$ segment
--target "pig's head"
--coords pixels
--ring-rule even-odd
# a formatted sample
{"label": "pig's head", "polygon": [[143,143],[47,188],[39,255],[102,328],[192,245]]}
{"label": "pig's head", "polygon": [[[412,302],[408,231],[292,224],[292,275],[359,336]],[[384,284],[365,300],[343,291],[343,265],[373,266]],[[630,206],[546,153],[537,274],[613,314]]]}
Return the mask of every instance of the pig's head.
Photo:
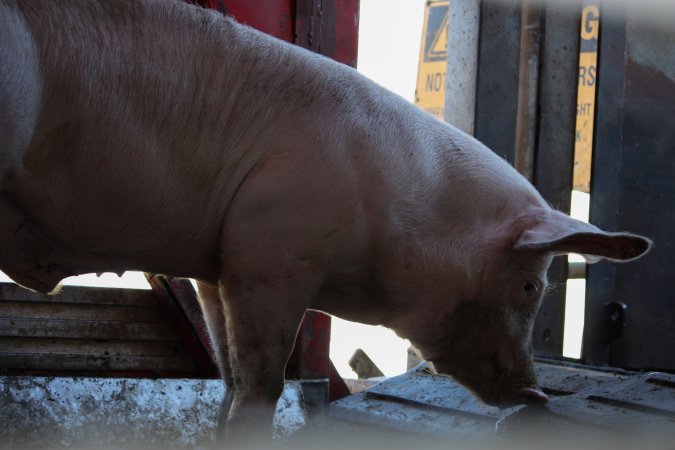
{"label": "pig's head", "polygon": [[622,262],[638,258],[647,252],[653,244],[648,239],[628,233],[607,233],[591,225],[572,219],[568,216],[547,208],[533,208],[497,229],[486,241],[474,259],[466,296],[447,316],[442,318],[443,338],[435,342],[418,345],[422,355],[431,362],[439,373],[449,374],[488,404],[504,407],[520,403],[544,403],[548,398],[537,385],[532,362],[532,330],[536,314],[547,286],[546,272],[553,256],[572,252],[582,254],[594,262],[600,259]]}

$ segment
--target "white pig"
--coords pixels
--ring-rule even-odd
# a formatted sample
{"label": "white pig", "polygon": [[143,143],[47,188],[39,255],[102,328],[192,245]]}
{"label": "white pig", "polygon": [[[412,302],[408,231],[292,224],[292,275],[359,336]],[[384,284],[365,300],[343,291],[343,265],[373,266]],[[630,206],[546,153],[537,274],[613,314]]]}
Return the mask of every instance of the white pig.
{"label": "white pig", "polygon": [[410,340],[439,371],[453,376],[489,404],[547,401],[533,375],[530,332],[546,286],[546,271],[554,255],[573,252],[619,261],[638,258],[652,246],[648,239],[627,233],[608,233],[552,210],[534,188],[502,159],[473,138],[437,120],[348,67],[252,30],[216,13],[168,0],[0,0],[0,268],[19,284],[42,293],[53,292],[64,277],[91,272],[138,270],[199,279],[199,296],[228,393],[221,409],[222,425],[235,435],[270,421],[284,382],[284,370],[300,322],[308,307],[369,324],[383,324]]}

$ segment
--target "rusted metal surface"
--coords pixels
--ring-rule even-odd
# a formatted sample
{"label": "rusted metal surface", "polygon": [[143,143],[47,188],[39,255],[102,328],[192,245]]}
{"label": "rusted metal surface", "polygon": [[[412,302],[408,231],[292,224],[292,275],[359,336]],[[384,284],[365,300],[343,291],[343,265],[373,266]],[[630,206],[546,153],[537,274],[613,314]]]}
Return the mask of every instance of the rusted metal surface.
{"label": "rusted metal surface", "polygon": [[[223,383],[218,380],[132,379],[26,377],[14,377],[0,376],[0,423],[0,448],[189,448],[212,448],[218,409],[213,407],[221,402],[224,393]],[[306,423],[307,416],[302,401],[300,382],[287,382],[277,406],[275,417],[275,434],[284,439]]]}

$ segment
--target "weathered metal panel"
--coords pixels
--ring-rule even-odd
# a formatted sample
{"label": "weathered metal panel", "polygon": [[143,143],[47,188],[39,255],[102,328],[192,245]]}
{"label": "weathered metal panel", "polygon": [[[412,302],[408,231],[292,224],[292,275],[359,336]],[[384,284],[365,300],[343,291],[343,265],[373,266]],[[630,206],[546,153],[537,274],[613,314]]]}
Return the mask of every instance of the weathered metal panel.
{"label": "weathered metal panel", "polygon": [[637,263],[616,267],[615,300],[623,301],[628,307],[624,334],[613,343],[611,363],[620,367],[657,369],[675,371],[675,305],[673,301],[675,285],[672,269],[675,264],[675,242],[672,226],[675,221],[675,185],[672,178],[675,173],[675,74],[675,19],[671,9],[662,26],[639,22],[630,14],[627,30],[626,100],[623,115],[623,137],[620,196],[621,206],[616,227],[650,236],[657,243],[653,253]]}
{"label": "weathered metal panel", "polygon": [[198,377],[197,370],[188,356],[178,357],[150,357],[126,355],[107,355],[103,353],[93,353],[86,355],[80,355],[64,354],[56,352],[44,353],[32,353],[24,352],[15,354],[0,354],[0,360],[2,364],[2,373],[13,374],[25,374],[48,373],[58,376],[77,374],[95,374],[99,376],[119,376],[124,373],[128,376],[148,377],[182,377],[189,376]]}
{"label": "weathered metal panel", "polygon": [[2,341],[3,345],[0,349],[0,357],[20,353],[27,353],[37,355],[93,355],[154,357],[181,357],[189,360],[183,347],[175,342],[158,342],[118,340],[50,338],[51,339],[5,337]]}
{"label": "weathered metal panel", "polygon": [[46,321],[38,319],[21,319],[0,317],[0,337],[35,337],[50,338],[113,339],[168,341],[178,340],[175,331],[166,323],[154,323],[112,322],[106,323],[98,321],[90,321],[52,320]]}
{"label": "weathered metal panel", "polygon": [[152,292],[137,290],[88,288],[67,286],[59,296],[46,296],[28,291],[10,283],[1,283],[0,288],[0,372],[16,374],[43,373],[62,374],[74,371],[109,376],[124,374],[140,376],[183,376],[197,374],[197,369],[175,332],[168,324]]}
{"label": "weathered metal panel", "polygon": [[158,322],[162,320],[160,309],[156,307],[147,307],[96,305],[71,304],[59,301],[53,301],[46,297],[43,302],[24,302],[0,301],[0,309],[2,316],[23,319],[70,320],[118,321]]}
{"label": "weathered metal panel", "polygon": [[154,293],[146,290],[104,288],[98,289],[94,289],[86,287],[70,286],[64,286],[62,292],[64,297],[52,296],[46,296],[26,289],[12,283],[0,283],[0,299],[4,301],[37,302],[43,302],[47,299],[50,304],[54,299],[61,303],[66,302],[72,304],[105,305],[118,305],[144,307],[156,307],[156,299]]}
{"label": "weathered metal panel", "polygon": [[[566,213],[570,212],[575,140],[579,50],[580,44],[581,0],[562,3],[555,1],[547,2],[544,17],[544,28],[539,81],[539,113],[536,158],[534,162],[534,184],[546,200],[555,208]],[[549,281],[558,287],[546,295],[538,314],[533,333],[534,350],[554,355],[561,355],[563,348],[567,271],[567,256],[558,256],[548,271]]]}
{"label": "weathered metal panel", "polygon": [[521,8],[517,2],[507,2],[491,0],[482,2],[480,16],[480,34],[476,107],[475,136],[502,157],[513,163],[514,157],[518,85],[518,60],[519,60]]}
{"label": "weathered metal panel", "polygon": [[[649,236],[656,244],[652,252],[638,262],[624,265],[599,265],[589,267],[584,357],[588,362],[624,367],[675,370],[675,311],[672,294],[675,290],[672,268],[675,263],[675,243],[671,227],[675,220],[675,186],[672,181],[675,168],[675,130],[671,124],[675,113],[675,55],[672,51],[675,41],[675,20],[672,15],[664,17],[662,24],[640,21],[638,9],[629,9],[625,15],[612,14],[612,21],[604,19],[601,29],[597,108],[596,141],[591,189],[591,220],[609,230],[629,230]],[[624,326],[611,342],[608,302],[621,302],[626,305]]]}
{"label": "weathered metal panel", "polygon": [[589,268],[589,276],[587,320],[597,323],[607,322],[606,302],[619,301],[626,305],[625,325],[620,336],[610,343],[607,330],[591,330],[586,337],[585,357],[590,361],[625,367],[675,370],[675,311],[672,294],[675,284],[671,269],[675,263],[675,244],[671,224],[675,222],[675,186],[671,180],[675,171],[675,130],[671,124],[675,113],[675,55],[672,51],[675,40],[675,20],[672,16],[664,17],[662,24],[640,21],[638,9],[629,9],[624,19],[616,23],[606,20],[602,22],[598,83],[599,89],[597,135],[591,194],[591,219],[611,230],[626,229],[649,236],[657,243],[651,254],[635,263],[621,266]]}

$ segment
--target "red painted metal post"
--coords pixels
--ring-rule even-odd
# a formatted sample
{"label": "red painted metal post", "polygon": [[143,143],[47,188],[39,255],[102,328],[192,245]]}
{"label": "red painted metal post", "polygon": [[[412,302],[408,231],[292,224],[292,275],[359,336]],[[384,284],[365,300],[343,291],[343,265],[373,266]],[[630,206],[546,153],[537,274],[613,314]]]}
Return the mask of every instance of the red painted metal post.
{"label": "red painted metal post", "polygon": [[219,374],[217,369],[204,319],[196,298],[196,293],[189,280],[168,277],[161,275],[145,274],[148,281],[157,297],[160,306],[188,352],[199,372],[199,376],[206,378],[218,378]]}
{"label": "red painted metal post", "polygon": [[297,0],[295,27],[296,32],[295,43],[299,45],[353,67],[356,66],[358,47],[359,0]]}
{"label": "red painted metal post", "polygon": [[264,2],[247,0],[197,0],[203,6],[218,10],[232,16],[239,22],[245,24],[283,40],[289,41],[293,41],[295,9],[295,0],[269,0]]}

